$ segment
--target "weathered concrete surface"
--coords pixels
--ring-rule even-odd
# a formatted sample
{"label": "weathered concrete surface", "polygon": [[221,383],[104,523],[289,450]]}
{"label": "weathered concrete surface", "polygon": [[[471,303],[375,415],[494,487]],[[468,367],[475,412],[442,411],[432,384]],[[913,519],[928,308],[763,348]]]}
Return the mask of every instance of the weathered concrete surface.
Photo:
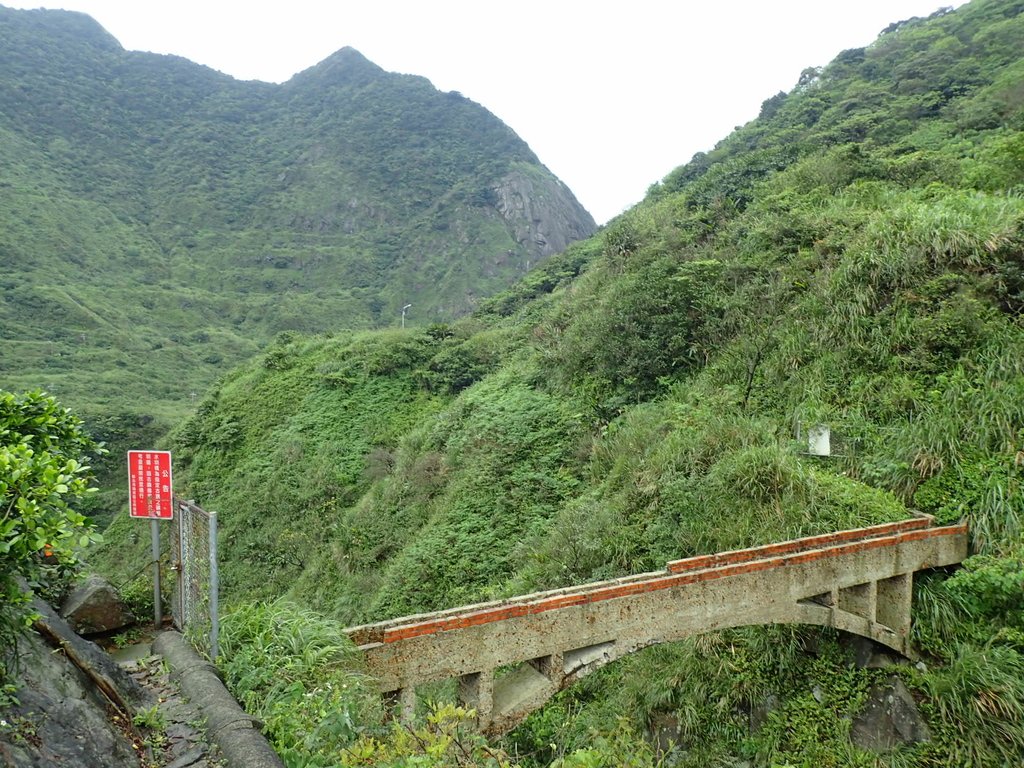
{"label": "weathered concrete surface", "polygon": [[171,669],[171,677],[178,682],[182,691],[199,709],[206,722],[207,733],[219,747],[224,760],[230,768],[284,768],[284,764],[259,731],[255,719],[245,713],[225,687],[212,664],[198,656],[188,643],[179,633],[167,631],[159,634],[153,645],[154,652],[164,657]]}
{"label": "weathered concrete surface", "polygon": [[164,723],[163,734],[145,768],[221,768],[225,765],[220,759],[219,750],[207,737],[202,715],[195,704],[182,695],[177,685],[171,681],[166,667],[157,656],[148,655],[144,657],[119,662],[138,682],[157,696],[159,719]]}
{"label": "weathered concrete surface", "polygon": [[[415,685],[436,680],[459,679],[462,702],[476,709],[483,730],[494,733],[509,729],[558,690],[600,666],[643,647],[717,629],[754,624],[801,623],[833,627],[869,638],[905,655],[912,655],[909,638],[913,572],[962,561],[967,553],[966,526],[931,527],[928,517],[668,563],[667,570],[352,628],[348,633],[363,651],[370,673],[379,679],[382,690],[401,700],[404,714],[412,710]],[[525,663],[529,666],[494,681],[496,668]]]}

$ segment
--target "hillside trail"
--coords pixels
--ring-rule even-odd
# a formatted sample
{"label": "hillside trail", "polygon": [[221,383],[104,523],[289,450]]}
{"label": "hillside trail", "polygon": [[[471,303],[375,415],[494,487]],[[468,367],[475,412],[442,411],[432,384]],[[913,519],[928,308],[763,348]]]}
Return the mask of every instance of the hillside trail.
{"label": "hillside trail", "polygon": [[152,693],[156,702],[156,712],[144,713],[136,718],[152,729],[142,748],[143,753],[141,765],[145,768],[222,768],[224,764],[214,743],[208,738],[203,725],[203,719],[196,706],[182,694],[177,684],[170,679],[169,671],[160,657],[152,653],[152,642],[148,637],[133,644],[111,651],[110,656],[144,688]]}

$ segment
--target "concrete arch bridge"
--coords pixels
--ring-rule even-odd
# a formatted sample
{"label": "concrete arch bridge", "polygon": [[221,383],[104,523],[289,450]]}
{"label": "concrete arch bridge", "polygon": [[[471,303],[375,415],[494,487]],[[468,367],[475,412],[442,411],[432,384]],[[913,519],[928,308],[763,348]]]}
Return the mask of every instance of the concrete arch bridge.
{"label": "concrete arch bridge", "polygon": [[477,711],[479,728],[489,734],[505,733],[554,694],[595,669],[644,647],[718,629],[755,624],[798,623],[832,627],[866,637],[909,657],[913,655],[909,642],[913,574],[918,570],[955,564],[967,557],[967,525],[933,527],[931,518],[923,516],[903,521],[669,562],[665,570],[354,627],[346,631],[363,652],[369,672],[379,680],[384,695],[400,703],[402,717],[412,717],[417,684],[457,678],[461,702]]}

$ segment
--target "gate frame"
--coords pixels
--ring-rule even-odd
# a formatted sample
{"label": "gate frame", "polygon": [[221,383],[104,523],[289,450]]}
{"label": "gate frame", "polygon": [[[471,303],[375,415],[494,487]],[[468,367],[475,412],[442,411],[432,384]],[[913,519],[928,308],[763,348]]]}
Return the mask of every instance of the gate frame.
{"label": "gate frame", "polygon": [[209,580],[207,584],[210,628],[209,639],[209,655],[211,660],[216,662],[219,652],[219,577],[217,553],[217,513],[206,511],[193,500],[186,500],[175,496],[173,502],[178,514],[174,516],[173,524],[175,531],[171,554],[174,559],[172,567],[176,574],[175,585],[175,593],[172,603],[172,624],[183,633],[188,629],[188,618],[195,611],[187,604],[190,594],[186,582],[186,565],[183,556],[185,517],[200,517],[206,521],[208,530],[208,556]]}

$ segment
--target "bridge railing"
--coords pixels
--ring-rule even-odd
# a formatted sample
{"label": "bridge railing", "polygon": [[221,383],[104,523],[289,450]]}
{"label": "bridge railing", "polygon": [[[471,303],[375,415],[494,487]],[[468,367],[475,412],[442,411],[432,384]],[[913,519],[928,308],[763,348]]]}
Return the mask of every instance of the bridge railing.
{"label": "bridge railing", "polygon": [[671,561],[667,565],[667,570],[672,573],[677,573],[746,562],[829,547],[840,544],[884,537],[915,530],[929,529],[934,519],[929,516],[922,515],[911,519],[896,522],[808,537],[739,550],[735,550]]}

